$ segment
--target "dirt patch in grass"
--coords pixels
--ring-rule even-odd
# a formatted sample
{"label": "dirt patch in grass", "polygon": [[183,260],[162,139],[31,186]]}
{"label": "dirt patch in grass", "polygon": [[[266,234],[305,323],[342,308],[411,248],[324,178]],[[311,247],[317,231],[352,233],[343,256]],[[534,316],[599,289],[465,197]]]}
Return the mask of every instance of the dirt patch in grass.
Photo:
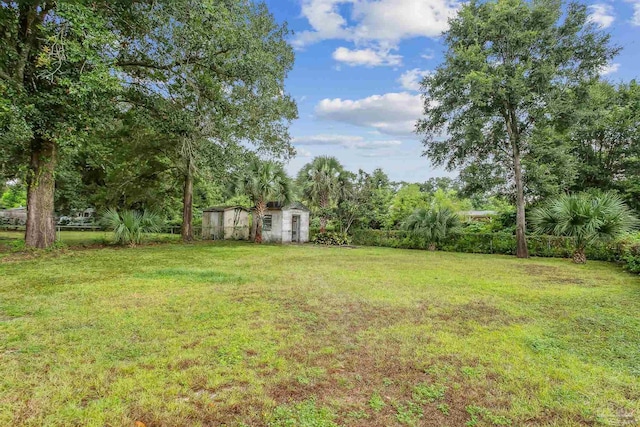
{"label": "dirt patch in grass", "polygon": [[582,279],[573,277],[568,277],[564,276],[566,277],[556,277],[558,278],[548,280],[548,283],[558,284],[577,285],[589,287],[593,286],[588,284]]}
{"label": "dirt patch in grass", "polygon": [[[486,375],[481,384],[467,381],[459,370],[463,363],[454,357],[435,358],[429,362],[435,367],[444,366],[449,373],[446,377],[417,367],[423,363],[402,357],[402,350],[391,342],[382,346],[360,348],[352,350],[342,349],[339,356],[308,357],[293,350],[287,357],[301,358],[300,362],[316,368],[324,366],[326,375],[314,380],[304,381],[300,378],[293,378],[274,385],[269,390],[269,396],[279,404],[315,398],[320,404],[330,407],[338,401],[340,407],[337,421],[340,425],[381,427],[401,424],[413,417],[414,425],[433,427],[447,425],[462,426],[472,418],[467,407],[475,406],[484,408],[491,412],[502,413],[509,409],[510,404],[507,398],[496,393],[496,376]],[[417,387],[436,387],[442,390],[442,394],[432,398],[421,399],[416,393]],[[375,395],[381,402],[377,408],[371,403]],[[454,359],[458,365],[449,364]]]}
{"label": "dirt patch in grass", "polygon": [[[298,318],[297,323],[304,325],[305,344],[287,348],[278,354],[299,366],[299,373],[269,387],[267,395],[279,405],[313,398],[326,407],[339,402],[338,421],[339,425],[383,427],[408,422],[420,426],[463,425],[472,418],[466,407],[472,405],[503,413],[509,408],[509,399],[496,394],[496,376],[486,375],[481,382],[473,382],[464,377],[460,368],[475,362],[462,360],[454,355],[435,357],[431,360],[419,360],[411,354],[415,347],[426,344],[430,338],[426,335],[410,337],[413,343],[408,346],[404,338],[387,335],[372,342],[365,338],[359,339],[359,334],[390,327],[397,324],[429,323],[435,319],[448,321],[426,304],[413,307],[378,306],[355,300],[338,302],[329,300],[321,306],[311,305],[302,300],[288,299],[280,303]],[[452,318],[504,324],[510,316],[488,303],[479,301],[449,309],[446,315]],[[416,399],[415,387],[442,387],[442,396],[427,400]],[[372,396],[378,396],[382,403],[380,407],[372,407]],[[445,366],[447,374],[442,374],[440,368],[430,373],[430,367]]]}
{"label": "dirt patch in grass", "polygon": [[317,303],[312,304],[307,300],[295,297],[272,297],[273,302],[281,307],[282,311],[292,314],[297,322],[305,327],[309,332],[320,331],[327,331],[327,329],[335,329],[341,333],[352,335],[367,329],[385,327],[398,323],[408,323],[417,324],[429,321],[428,311],[432,308],[424,303],[411,307],[374,304],[365,300],[351,298],[329,297],[323,299]]}
{"label": "dirt patch in grass", "polygon": [[200,361],[196,359],[183,359],[170,363],[167,367],[167,369],[172,370],[185,370],[190,368],[196,366],[200,365]]}
{"label": "dirt patch in grass", "polygon": [[518,267],[523,270],[527,275],[534,276],[539,279],[539,282],[546,285],[552,284],[563,285],[576,285],[589,287],[594,286],[587,283],[581,278],[573,276],[567,275],[565,270],[554,266],[532,265],[523,265]]}
{"label": "dirt patch in grass", "polygon": [[533,276],[553,276],[557,275],[561,272],[560,268],[554,266],[538,265],[526,264],[528,265],[518,265],[518,268],[522,270],[527,274]]}
{"label": "dirt patch in grass", "polygon": [[504,310],[480,298],[461,305],[454,305],[446,307],[437,313],[435,317],[440,321],[444,322],[447,327],[452,328],[456,333],[464,335],[472,331],[471,324],[475,323],[484,327],[499,327],[508,326],[517,323],[525,322],[526,318],[513,316]]}

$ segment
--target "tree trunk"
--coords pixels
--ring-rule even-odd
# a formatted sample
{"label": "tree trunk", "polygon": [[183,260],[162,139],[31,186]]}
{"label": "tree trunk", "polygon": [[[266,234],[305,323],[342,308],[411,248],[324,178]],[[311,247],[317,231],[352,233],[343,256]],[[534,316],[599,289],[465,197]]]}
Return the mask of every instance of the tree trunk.
{"label": "tree trunk", "polygon": [[250,237],[250,241],[255,241],[257,226],[257,212],[255,208],[254,208],[252,213],[253,215],[251,223]]}
{"label": "tree trunk", "polygon": [[585,264],[587,261],[586,257],[585,250],[584,248],[576,248],[572,258],[574,263],[579,264]]}
{"label": "tree trunk", "polygon": [[255,211],[256,215],[256,222],[255,243],[262,243],[263,239],[262,236],[263,220],[266,210],[266,205],[263,201],[259,201],[261,202],[256,203],[256,207]]}
{"label": "tree trunk", "polygon": [[55,169],[55,143],[37,138],[31,142],[31,154],[27,193],[27,219],[25,237],[25,243],[27,247],[38,248],[46,248],[52,245],[55,241],[54,201],[55,181],[54,173]]}
{"label": "tree trunk", "polygon": [[513,150],[514,172],[516,184],[516,204],[517,208],[516,227],[516,242],[517,246],[516,255],[519,258],[527,258],[529,257],[526,239],[526,222],[525,211],[524,188],[520,158],[520,153],[517,144],[513,143]]}
{"label": "tree trunk", "polygon": [[183,209],[181,235],[183,242],[192,242],[194,238],[192,222],[193,222],[193,176],[190,159],[187,162],[187,169],[185,176],[183,198]]}
{"label": "tree trunk", "polygon": [[327,222],[328,222],[326,217],[325,216],[321,216],[320,221],[320,233],[325,233],[326,231]]}
{"label": "tree trunk", "polygon": [[325,233],[328,220],[326,211],[327,211],[329,203],[328,198],[328,196],[324,195],[322,197],[321,195],[320,206],[320,211],[321,215],[320,220],[320,233]]}

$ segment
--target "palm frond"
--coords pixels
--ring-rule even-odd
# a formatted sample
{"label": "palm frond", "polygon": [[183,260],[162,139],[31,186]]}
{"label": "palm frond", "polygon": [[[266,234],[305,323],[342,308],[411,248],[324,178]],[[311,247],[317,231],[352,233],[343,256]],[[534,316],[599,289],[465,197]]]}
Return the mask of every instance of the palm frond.
{"label": "palm frond", "polygon": [[107,209],[102,216],[102,221],[113,233],[115,243],[133,245],[140,244],[145,234],[160,232],[164,223],[163,218],[158,214],[148,211],[141,212],[130,210],[119,212],[114,209]]}
{"label": "palm frond", "polygon": [[575,238],[577,249],[583,249],[586,245],[594,242],[611,240],[638,227],[638,220],[633,214],[630,208],[624,203],[620,197],[612,193],[577,193],[560,195],[543,206],[534,210],[530,215],[530,219],[536,233],[543,234],[549,234]]}
{"label": "palm frond", "polygon": [[430,209],[420,208],[413,212],[405,221],[402,225],[402,229],[410,232],[423,238],[430,243],[436,243],[440,242],[450,235],[460,230],[460,221],[458,215],[450,209],[446,208],[438,209],[434,208]]}

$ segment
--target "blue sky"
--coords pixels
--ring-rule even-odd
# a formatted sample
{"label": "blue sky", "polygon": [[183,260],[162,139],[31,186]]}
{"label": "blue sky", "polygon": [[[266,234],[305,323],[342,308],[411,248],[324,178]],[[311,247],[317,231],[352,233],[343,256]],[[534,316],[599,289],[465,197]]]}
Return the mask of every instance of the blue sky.
{"label": "blue sky", "polygon": [[[421,156],[422,148],[419,138],[412,133],[413,125],[421,113],[421,101],[416,86],[422,74],[434,69],[441,62],[443,48],[439,36],[447,27],[447,18],[454,15],[458,3],[448,0],[265,0],[278,22],[286,21],[294,33],[291,42],[296,49],[296,63],[287,81],[286,90],[297,100],[300,118],[294,122],[290,132],[299,155],[288,163],[288,171],[293,174],[316,155],[335,155],[349,170],[383,168],[393,180],[419,182],[435,176],[456,175],[432,166],[426,158]],[[606,1],[587,3],[593,21],[612,34],[613,43],[623,48],[622,53],[603,71],[604,77],[616,82],[637,78],[640,65],[637,42],[640,38],[640,0]]]}

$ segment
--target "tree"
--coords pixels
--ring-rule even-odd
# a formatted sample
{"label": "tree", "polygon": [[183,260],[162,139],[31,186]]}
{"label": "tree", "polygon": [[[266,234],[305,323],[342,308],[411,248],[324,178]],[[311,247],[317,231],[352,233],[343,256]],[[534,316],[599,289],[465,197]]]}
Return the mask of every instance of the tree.
{"label": "tree", "polygon": [[389,179],[382,169],[377,168],[370,174],[362,170],[356,174],[345,172],[344,186],[338,199],[336,213],[342,231],[346,233],[353,227],[376,229],[382,228],[387,218],[389,207],[393,194]]}
{"label": "tree", "polygon": [[420,188],[422,192],[429,193],[434,193],[438,190],[442,190],[446,192],[452,190],[456,192],[460,192],[460,184],[458,180],[447,177],[435,177],[431,178],[424,183],[420,184]]}
{"label": "tree", "polygon": [[542,136],[566,129],[571,106],[564,101],[578,99],[580,86],[598,75],[601,69],[619,51],[609,45],[610,37],[588,22],[587,6],[571,3],[565,9],[560,1],[548,0],[529,2],[522,0],[497,0],[481,3],[474,0],[462,6],[457,17],[450,21],[450,28],[445,35],[447,50],[444,63],[432,74],[425,77],[421,84],[424,101],[424,118],[418,121],[417,132],[424,135],[425,154],[437,165],[445,164],[450,170],[469,166],[485,171],[474,179],[482,180],[485,173],[490,176],[495,169],[510,177],[517,211],[517,257],[527,257],[525,214],[525,185],[527,170],[523,166],[523,156],[536,152],[538,142],[547,140]]}
{"label": "tree", "polygon": [[26,191],[23,184],[19,182],[9,183],[6,187],[6,191],[0,194],[0,209],[8,209],[17,207],[21,207],[25,206],[26,202]]}
{"label": "tree", "polygon": [[389,208],[386,227],[393,228],[400,226],[412,213],[418,209],[423,208],[425,209],[429,207],[429,194],[420,191],[420,184],[406,184],[401,187],[392,198]]}
{"label": "tree", "polygon": [[303,199],[309,202],[318,209],[321,227],[319,232],[326,232],[326,227],[329,219],[333,213],[333,209],[347,185],[348,177],[343,167],[335,157],[327,156],[320,156],[304,166],[300,171],[297,178],[298,184],[302,189],[302,193]]}
{"label": "tree", "polygon": [[267,203],[272,202],[288,203],[292,195],[292,191],[290,179],[281,164],[273,161],[262,161],[258,159],[254,159],[248,164],[244,170],[239,172],[232,184],[231,191],[237,195],[242,194],[247,195],[254,205],[254,220],[256,224],[255,243],[262,243],[262,227],[265,214],[267,207]]}
{"label": "tree", "polygon": [[441,208],[433,207],[429,209],[421,208],[415,210],[402,224],[402,229],[410,232],[425,239],[428,244],[429,250],[435,250],[438,243],[442,242],[448,236],[460,230],[460,220],[458,214],[454,211],[448,208]]}
{"label": "tree", "polygon": [[114,96],[120,88],[118,75],[114,70],[115,59],[113,52],[119,45],[119,35],[136,25],[123,18],[131,13],[134,2],[86,1],[34,1],[4,2],[0,8],[0,41],[3,47],[0,53],[0,124],[9,134],[2,137],[3,164],[12,163],[28,166],[27,179],[27,203],[28,213],[25,240],[27,246],[43,248],[51,245],[55,239],[54,216],[54,199],[55,169],[58,159],[64,155],[67,148],[77,146],[90,131],[101,126],[104,113],[112,110]]}
{"label": "tree", "polygon": [[599,81],[589,87],[588,96],[583,105],[579,106],[577,117],[570,133],[572,151],[580,165],[575,181],[571,188],[574,192],[595,188],[607,191],[617,191],[632,208],[640,211],[640,127],[637,122],[640,115],[640,86],[634,81],[616,86],[604,81]]}
{"label": "tree", "polygon": [[361,222],[365,228],[380,229],[384,227],[389,215],[389,207],[394,194],[394,188],[387,174],[382,169],[377,168],[369,175],[365,177],[364,211],[364,215]]}
{"label": "tree", "polygon": [[204,1],[181,0],[161,2],[149,10],[154,27],[153,31],[120,55],[118,64],[133,77],[136,84],[131,86],[129,102],[133,106],[143,106],[147,113],[172,139],[174,164],[180,172],[183,190],[183,209],[182,237],[186,242],[193,239],[193,185],[201,173],[212,176],[229,169],[248,144],[255,150],[277,156],[289,156],[293,152],[289,142],[288,125],[297,115],[296,103],[284,92],[284,81],[293,64],[293,51],[286,41],[288,33],[286,26],[277,24],[265,5],[241,0],[227,1]]}
{"label": "tree", "polygon": [[[53,221],[56,167],[91,141],[92,147],[100,147],[102,143],[95,135],[118,125],[123,115],[139,115],[138,124],[145,118],[156,129],[155,136],[167,144],[162,153],[174,162],[170,169],[174,172],[179,168],[183,192],[184,238],[192,239],[193,186],[197,171],[206,165],[217,171],[227,169],[228,164],[217,164],[216,160],[229,158],[227,148],[234,152],[240,147],[248,147],[275,155],[291,155],[287,123],[297,115],[294,101],[284,92],[284,80],[293,63],[293,51],[286,41],[288,31],[285,25],[277,24],[264,5],[242,0],[214,1],[173,0],[145,1],[63,1],[34,0],[2,3],[0,15],[2,50],[0,54],[0,173],[3,179],[16,177],[22,164],[27,167],[28,213],[26,240],[27,246],[46,247],[55,239]],[[67,181],[73,187],[74,176],[69,175]],[[161,169],[156,177],[169,169]]]}
{"label": "tree", "polygon": [[461,199],[455,190],[446,190],[439,188],[430,195],[430,204],[432,208],[441,209],[448,209],[455,212],[471,210],[473,207],[471,200],[467,199]]}
{"label": "tree", "polygon": [[619,196],[612,193],[599,193],[595,194],[584,192],[567,195],[562,195],[552,200],[542,207],[535,209],[531,215],[531,221],[537,233],[569,237],[574,239],[575,245],[573,259],[574,263],[586,263],[585,249],[587,245],[597,241],[609,241],[636,228],[638,221],[632,212]]}

